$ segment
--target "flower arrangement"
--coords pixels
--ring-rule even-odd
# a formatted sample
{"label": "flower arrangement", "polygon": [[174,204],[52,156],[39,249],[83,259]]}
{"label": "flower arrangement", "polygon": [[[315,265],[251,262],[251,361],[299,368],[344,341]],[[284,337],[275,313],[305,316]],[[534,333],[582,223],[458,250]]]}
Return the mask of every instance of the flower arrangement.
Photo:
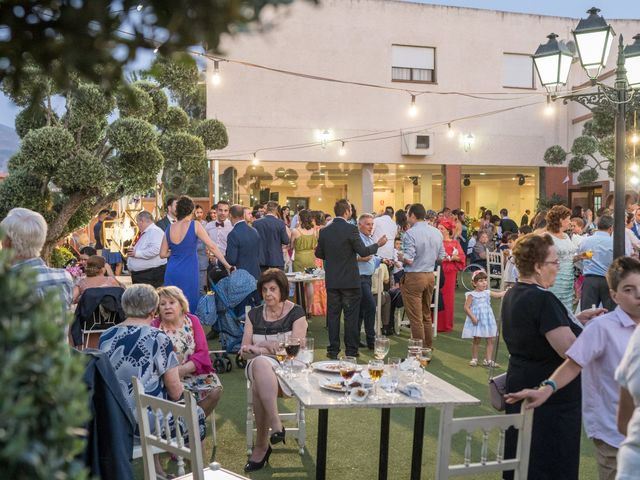
{"label": "flower arrangement", "polygon": [[71,265],[73,266],[68,266],[64,269],[75,279],[82,277],[84,274],[83,270],[82,270],[81,266],[77,265]]}

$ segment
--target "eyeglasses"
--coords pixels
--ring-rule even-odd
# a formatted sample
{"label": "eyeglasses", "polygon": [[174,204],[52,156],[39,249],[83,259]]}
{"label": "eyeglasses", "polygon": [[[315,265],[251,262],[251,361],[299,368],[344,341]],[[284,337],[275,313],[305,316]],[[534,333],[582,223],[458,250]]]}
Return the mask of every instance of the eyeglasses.
{"label": "eyeglasses", "polygon": [[558,266],[560,265],[560,261],[559,259],[555,259],[557,260],[547,261],[541,262],[544,264],[552,264]]}

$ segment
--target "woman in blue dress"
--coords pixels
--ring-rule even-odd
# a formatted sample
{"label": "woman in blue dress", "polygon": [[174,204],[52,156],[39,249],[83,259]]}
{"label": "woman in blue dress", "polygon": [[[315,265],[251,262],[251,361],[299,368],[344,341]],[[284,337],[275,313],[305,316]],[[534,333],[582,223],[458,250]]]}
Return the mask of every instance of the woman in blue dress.
{"label": "woman in blue dress", "polygon": [[191,312],[196,312],[199,297],[199,272],[197,252],[198,239],[202,241],[224,267],[229,271],[231,267],[215,244],[210,238],[200,223],[192,219],[195,206],[191,198],[187,196],[182,196],[177,200],[176,211],[177,221],[169,226],[166,230],[160,252],[160,258],[168,258],[164,281],[164,286],[175,286],[181,289],[189,302],[189,308]]}

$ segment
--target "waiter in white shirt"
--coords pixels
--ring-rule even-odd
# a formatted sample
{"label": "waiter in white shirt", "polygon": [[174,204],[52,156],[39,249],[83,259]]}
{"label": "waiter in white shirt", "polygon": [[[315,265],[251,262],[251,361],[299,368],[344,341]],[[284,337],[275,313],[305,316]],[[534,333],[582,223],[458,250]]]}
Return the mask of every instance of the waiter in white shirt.
{"label": "waiter in white shirt", "polygon": [[[390,240],[394,240],[397,236],[398,230],[396,223],[393,219],[394,211],[393,207],[386,207],[384,214],[377,216],[374,220],[374,227],[372,235],[372,239],[376,242],[383,236]],[[378,249],[377,255],[384,259],[394,260],[394,241],[388,241],[387,243]]]}
{"label": "waiter in white shirt", "polygon": [[139,229],[139,238],[128,251],[127,264],[128,270],[130,271],[133,284],[143,283],[151,285],[155,288],[163,287],[167,259],[159,257],[160,249],[165,233],[157,226],[154,223],[152,215],[146,211],[142,211],[136,217],[136,223]]}

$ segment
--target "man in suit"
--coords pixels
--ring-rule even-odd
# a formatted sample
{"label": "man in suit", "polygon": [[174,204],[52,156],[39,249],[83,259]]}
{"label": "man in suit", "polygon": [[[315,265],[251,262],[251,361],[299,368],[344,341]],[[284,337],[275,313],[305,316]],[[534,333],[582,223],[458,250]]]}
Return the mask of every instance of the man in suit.
{"label": "man in suit", "polygon": [[156,226],[158,226],[164,233],[168,226],[173,223],[177,221],[176,214],[177,202],[177,198],[173,197],[168,197],[166,201],[165,208],[166,215],[162,218],[156,222]]}
{"label": "man in suit", "polygon": [[230,217],[233,228],[227,238],[227,244],[225,257],[227,261],[238,269],[243,269],[249,272],[258,280],[261,274],[260,266],[261,262],[261,238],[257,231],[252,227],[248,225],[244,219],[244,206],[235,204],[230,209]]}
{"label": "man in suit", "polygon": [[284,269],[284,258],[282,246],[289,244],[289,236],[287,233],[285,223],[277,217],[278,207],[278,203],[274,201],[269,201],[266,205],[266,215],[253,223],[253,227],[258,231],[262,241],[262,258],[261,269],[263,271],[269,268],[275,268]]}
{"label": "man in suit", "polygon": [[526,209],[524,214],[522,215],[521,219],[520,226],[528,225],[529,224],[529,220],[530,210],[528,209]]}
{"label": "man in suit", "polygon": [[504,208],[500,210],[501,219],[500,224],[502,234],[509,232],[510,233],[518,234],[518,227],[514,220],[513,220],[508,217],[508,210]]}
{"label": "man in suit", "polygon": [[335,218],[328,226],[320,230],[317,246],[315,252],[316,257],[324,260],[325,274],[325,281],[327,292],[327,319],[329,338],[329,344],[326,355],[330,358],[337,358],[340,348],[340,316],[343,311],[345,326],[344,340],[346,356],[358,356],[359,338],[359,314],[361,295],[361,284],[356,255],[367,257],[376,253],[379,247],[384,245],[388,241],[384,235],[375,243],[365,247],[356,226],[346,222],[352,215],[351,204],[345,199],[337,201],[334,207]]}

